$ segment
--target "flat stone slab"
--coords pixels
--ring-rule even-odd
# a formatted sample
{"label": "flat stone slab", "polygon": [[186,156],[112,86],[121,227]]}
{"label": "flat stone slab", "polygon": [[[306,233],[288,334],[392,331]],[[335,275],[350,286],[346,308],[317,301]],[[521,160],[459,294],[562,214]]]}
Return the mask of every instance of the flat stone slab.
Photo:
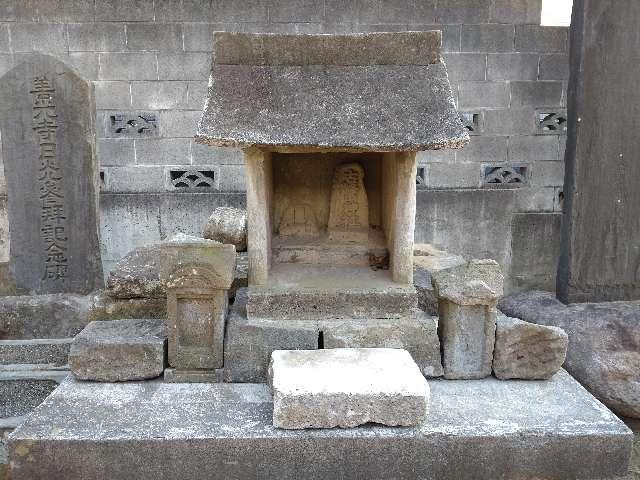
{"label": "flat stone slab", "polygon": [[400,349],[370,348],[341,348],[317,350],[282,350],[273,352],[269,369],[269,380],[274,398],[273,425],[279,428],[289,429],[353,427],[371,422],[392,426],[409,426],[418,425],[427,417],[429,406],[429,386],[408,351]]}
{"label": "flat stone slab", "polygon": [[140,319],[128,319],[126,320],[102,321],[91,322],[74,340],[69,355],[69,364],[72,372],[76,379],[109,382],[139,380],[158,377],[164,371],[167,331],[164,320]]}
{"label": "flat stone slab", "polygon": [[14,480],[101,480],[132,477],[138,480],[264,478],[322,480],[329,478],[457,480],[471,478],[478,480],[551,478],[555,480],[607,478],[627,472],[633,439],[630,429],[563,371],[546,381],[501,381],[494,379],[459,381],[431,380],[431,413],[420,427],[394,428],[368,425],[352,429],[284,430],[272,426],[272,397],[268,386],[252,384],[176,384],[157,381],[107,384],[67,380],[8,437]]}

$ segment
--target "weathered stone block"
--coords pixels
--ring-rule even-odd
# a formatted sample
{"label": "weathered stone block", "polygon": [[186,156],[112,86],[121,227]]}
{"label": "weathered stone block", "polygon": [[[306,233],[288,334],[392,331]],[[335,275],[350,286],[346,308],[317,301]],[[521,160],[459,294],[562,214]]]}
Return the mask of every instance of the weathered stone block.
{"label": "weathered stone block", "polygon": [[438,331],[442,347],[442,359],[445,379],[475,379],[487,377],[491,374],[495,335],[495,322],[496,312],[495,308],[484,305],[460,305],[447,300],[439,299],[439,327]]}
{"label": "weathered stone block", "polygon": [[511,105],[515,107],[524,106],[542,107],[543,106],[560,106],[562,101],[562,95],[563,89],[562,82],[554,82],[552,81],[540,82],[514,81],[510,83],[511,99]]}
{"label": "weathered stone block", "polygon": [[223,369],[182,369],[168,368],[164,370],[164,382],[175,383],[217,383],[223,381]]}
{"label": "weathered stone block", "polygon": [[323,339],[323,345],[324,349],[341,348],[390,348],[403,349],[409,352],[425,377],[438,377],[443,375],[440,350],[440,344],[437,332],[437,318],[431,316],[417,310],[414,314],[400,319],[376,319],[320,322],[318,327]]}
{"label": "weathered stone block", "polygon": [[273,423],[275,427],[287,429],[353,427],[371,422],[394,426],[417,426],[426,418],[429,407],[429,385],[408,352],[400,349],[356,349],[346,348],[309,351],[291,350],[273,352],[269,368],[269,381],[274,397]]}
{"label": "weathered stone block", "polygon": [[446,64],[450,80],[453,84],[460,81],[484,81],[486,78],[486,54],[472,53],[449,53],[443,56],[443,59]]}
{"label": "weathered stone block", "polygon": [[458,105],[461,109],[484,108],[490,107],[493,108],[504,108],[508,106],[509,102],[509,94],[506,82],[471,82],[467,81],[459,83],[459,100]]}
{"label": "weathered stone block", "polygon": [[136,248],[116,264],[110,271],[106,287],[107,294],[114,298],[137,298],[141,297],[154,298],[161,298],[166,297],[166,287],[160,279],[160,265],[167,261],[166,254],[161,243]]}
{"label": "weathered stone block", "polygon": [[432,273],[432,278],[439,303],[439,334],[442,346],[444,374],[445,378],[456,379],[482,378],[491,374],[491,368],[495,338],[496,302],[503,292],[503,277],[499,266],[494,260],[472,260],[468,264]]}
{"label": "weathered stone block", "polygon": [[431,276],[432,272],[464,265],[466,262],[463,257],[459,255],[449,254],[443,251],[420,249],[420,245],[429,245],[427,244],[417,244],[414,250],[414,284],[418,297],[418,307],[429,314],[434,316],[438,314],[438,300],[436,292],[433,286]]}
{"label": "weathered stone block", "polygon": [[489,54],[487,58],[487,80],[497,81],[504,80],[537,80],[538,76],[538,64],[539,56],[536,54],[510,53],[498,53],[494,54]]}
{"label": "weathered stone block", "polygon": [[538,325],[502,315],[498,315],[496,325],[495,345],[493,356],[493,371],[495,376],[500,379],[519,379],[540,380],[549,378],[560,370],[566,356],[568,341],[567,335],[561,328]]}
{"label": "weathered stone block", "polygon": [[164,371],[167,329],[163,320],[137,320],[98,321],[90,323],[74,340],[69,355],[69,363],[72,373],[77,379],[107,382],[140,380],[158,377]]}
{"label": "weathered stone block", "polygon": [[13,480],[52,480],[52,471],[63,480],[96,480],[124,478],[151,480],[270,477],[285,480],[325,480],[329,478],[394,478],[400,480],[435,479],[441,480],[517,478],[608,478],[626,474],[632,449],[633,435],[626,426],[563,371],[545,382],[484,380],[474,381],[431,381],[431,407],[428,420],[415,428],[388,428],[374,425],[353,429],[294,431],[274,428],[272,396],[267,385],[200,384],[195,388],[160,382],[95,383],[67,380],[9,437],[9,449],[13,467]]}
{"label": "weathered stone block", "polygon": [[155,23],[130,23],[126,25],[127,39],[127,46],[129,50],[154,51],[173,51],[182,49],[182,32],[180,24],[174,23],[165,24]]}
{"label": "weathered stone block", "polygon": [[514,29],[513,25],[505,24],[486,24],[482,25],[462,25],[462,51],[469,52],[508,52],[513,51],[514,41]]}
{"label": "weathered stone block", "polygon": [[566,51],[568,40],[568,28],[553,27],[536,25],[516,25],[515,50],[521,52],[537,52],[541,53],[562,52]]}
{"label": "weathered stone block", "polygon": [[636,418],[640,418],[640,327],[640,301],[571,304],[566,306],[557,300],[552,293],[534,291],[509,296],[500,301],[500,310],[507,315],[542,325],[560,327],[567,333],[569,341],[566,359],[564,366],[578,381],[603,403],[620,415]]}
{"label": "weathered stone block", "polygon": [[111,52],[107,53],[100,53],[100,65],[99,80],[157,80],[157,62],[155,53],[148,53],[128,52],[124,53],[118,52]]}
{"label": "weathered stone block", "polygon": [[234,245],[237,252],[246,251],[247,245],[247,210],[230,207],[219,207],[215,209],[204,227],[203,236],[204,238],[220,242]]}
{"label": "weathered stone block", "polygon": [[22,364],[37,365],[47,365],[51,367],[59,367],[67,365],[70,347],[73,340],[72,338],[61,338],[57,339],[39,339],[17,340],[0,340],[0,365]]}

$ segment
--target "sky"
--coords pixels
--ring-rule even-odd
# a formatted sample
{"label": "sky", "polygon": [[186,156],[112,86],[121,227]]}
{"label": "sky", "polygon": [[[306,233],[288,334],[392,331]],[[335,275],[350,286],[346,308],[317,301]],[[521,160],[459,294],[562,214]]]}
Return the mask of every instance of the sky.
{"label": "sky", "polygon": [[542,13],[541,24],[549,26],[569,26],[571,17],[572,0],[543,0],[542,5]]}

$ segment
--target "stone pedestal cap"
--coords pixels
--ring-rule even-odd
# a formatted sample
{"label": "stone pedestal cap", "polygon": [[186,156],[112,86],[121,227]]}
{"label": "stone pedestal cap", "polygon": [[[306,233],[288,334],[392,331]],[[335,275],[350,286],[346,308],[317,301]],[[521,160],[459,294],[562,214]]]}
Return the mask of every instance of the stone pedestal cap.
{"label": "stone pedestal cap", "polygon": [[499,264],[493,260],[485,259],[481,260],[472,260],[467,264],[452,268],[433,272],[432,281],[439,298],[448,300],[459,305],[494,305],[503,294],[503,276]]}
{"label": "stone pedestal cap", "polygon": [[446,68],[440,57],[441,31],[336,35],[297,35],[214,32],[213,58],[208,100],[196,136],[198,142],[215,146],[257,147],[277,151],[411,151],[448,148],[462,148],[470,139],[457,114]]}
{"label": "stone pedestal cap", "polygon": [[167,288],[180,288],[181,279],[191,275],[206,276],[211,288],[229,289],[233,283],[236,259],[235,246],[230,244],[223,244],[216,241],[185,235],[180,233],[162,246],[165,256],[165,261],[160,267],[160,279],[166,283]]}

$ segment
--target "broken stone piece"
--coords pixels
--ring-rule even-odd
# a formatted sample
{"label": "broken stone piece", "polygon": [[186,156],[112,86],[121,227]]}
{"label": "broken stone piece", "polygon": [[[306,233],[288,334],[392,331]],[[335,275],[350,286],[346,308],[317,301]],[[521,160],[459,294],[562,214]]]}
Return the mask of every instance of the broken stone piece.
{"label": "broken stone piece", "polygon": [[230,207],[217,207],[209,218],[204,228],[203,234],[203,238],[217,241],[224,243],[235,245],[237,251],[246,251],[247,247],[247,210]]}
{"label": "broken stone piece", "polygon": [[497,319],[495,344],[493,362],[493,370],[496,377],[500,379],[520,379],[537,380],[548,379],[560,369],[566,357],[568,342],[567,334],[561,328],[538,325],[500,314]]}
{"label": "broken stone piece", "polygon": [[163,373],[167,332],[164,320],[138,319],[127,320],[99,321],[92,322],[75,337],[70,350],[69,359],[70,370],[76,379],[109,382],[142,380],[157,377]]}
{"label": "broken stone piece", "polygon": [[392,426],[411,426],[420,424],[428,415],[430,394],[428,383],[407,351],[400,349],[374,348],[346,348],[342,349],[301,350],[282,350],[273,352],[269,369],[269,380],[274,396],[273,423],[275,427],[287,429],[353,427],[371,422]]}
{"label": "broken stone piece", "polygon": [[453,254],[437,249],[430,244],[417,244],[414,246],[413,267],[413,281],[418,297],[418,307],[429,314],[434,316],[438,314],[438,301],[434,286],[433,287],[431,276],[433,272],[460,266],[466,264],[465,260],[462,256]]}
{"label": "broken stone piece", "polygon": [[[146,298],[154,298],[161,299],[166,298],[166,285],[160,278],[161,265],[166,264],[170,259],[170,252],[164,248],[167,243],[188,239],[196,240],[200,237],[193,237],[182,235],[163,242],[142,246],[134,249],[119,261],[109,273],[106,292],[109,297],[117,299]],[[237,254],[238,267],[230,295],[233,299],[236,289],[247,286],[247,273],[248,269],[247,254],[242,252]],[[212,240],[204,240],[199,239],[210,243]]]}
{"label": "broken stone piece", "polygon": [[434,284],[439,298],[446,299],[460,305],[495,305],[497,301],[503,294],[503,276],[499,264],[490,258],[481,260],[471,260],[468,264],[453,268],[441,270],[433,275]]}

